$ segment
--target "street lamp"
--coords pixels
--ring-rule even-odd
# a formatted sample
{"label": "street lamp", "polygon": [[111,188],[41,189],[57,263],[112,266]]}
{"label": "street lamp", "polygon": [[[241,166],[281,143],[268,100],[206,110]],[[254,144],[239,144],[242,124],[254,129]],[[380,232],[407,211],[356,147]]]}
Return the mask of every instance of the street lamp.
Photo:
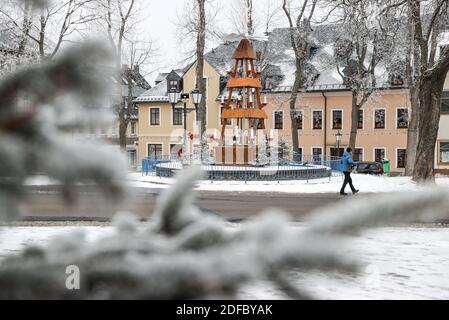
{"label": "street lamp", "polygon": [[335,135],[337,144],[337,148],[338,156],[340,156],[340,143],[342,139],[342,135],[339,129],[338,131]]}
{"label": "street lamp", "polygon": [[[199,90],[197,86],[191,93],[192,98],[196,113],[196,119],[198,119],[198,107],[202,100],[202,94],[200,90]],[[202,162],[203,157],[202,152],[201,150],[201,154],[200,156]],[[199,132],[201,132],[201,128],[199,128]],[[202,148],[201,149],[202,151]]]}
{"label": "street lamp", "polygon": [[194,88],[196,89],[191,92],[193,103],[195,106],[196,112],[198,112],[198,106],[201,102],[202,98],[202,94],[201,93],[198,89],[199,88]]}
{"label": "street lamp", "polygon": [[173,87],[168,94],[168,99],[172,106],[172,107],[173,112],[177,103],[178,103],[180,94],[177,92],[176,88]]}

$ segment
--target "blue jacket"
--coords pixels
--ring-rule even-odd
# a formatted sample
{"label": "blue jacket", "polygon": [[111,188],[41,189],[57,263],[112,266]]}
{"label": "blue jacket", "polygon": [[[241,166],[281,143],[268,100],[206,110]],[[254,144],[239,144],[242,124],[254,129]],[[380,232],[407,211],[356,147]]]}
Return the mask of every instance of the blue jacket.
{"label": "blue jacket", "polygon": [[357,163],[353,161],[351,154],[345,151],[341,160],[341,171],[346,172],[350,172],[352,167],[356,166]]}

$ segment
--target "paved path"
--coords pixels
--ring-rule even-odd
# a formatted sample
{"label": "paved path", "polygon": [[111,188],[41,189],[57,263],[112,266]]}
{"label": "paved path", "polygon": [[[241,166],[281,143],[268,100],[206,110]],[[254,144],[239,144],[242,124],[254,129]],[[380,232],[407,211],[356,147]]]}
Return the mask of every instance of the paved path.
{"label": "paved path", "polygon": [[[229,220],[236,220],[245,219],[258,213],[268,208],[279,208],[291,214],[294,221],[300,221],[302,217],[321,206],[334,204],[342,199],[338,194],[312,194],[292,195],[288,194],[244,193],[197,192],[197,204],[203,209],[223,216]],[[25,220],[84,220],[105,221],[110,219],[113,212],[117,211],[112,202],[103,198],[97,191],[77,192],[78,204],[73,206],[68,206],[62,201],[59,192],[51,188],[44,189],[36,189],[28,191],[28,198],[24,207],[26,214]],[[144,219],[150,218],[154,208],[161,189],[143,189],[136,188],[130,189],[131,199],[118,209],[134,212]]]}

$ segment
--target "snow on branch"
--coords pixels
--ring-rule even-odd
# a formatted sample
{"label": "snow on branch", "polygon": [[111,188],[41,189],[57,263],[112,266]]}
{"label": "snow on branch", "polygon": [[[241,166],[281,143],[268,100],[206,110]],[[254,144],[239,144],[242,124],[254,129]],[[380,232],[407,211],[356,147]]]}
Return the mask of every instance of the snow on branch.
{"label": "snow on branch", "polygon": [[[291,271],[330,270],[355,274],[361,265],[346,254],[339,233],[357,230],[406,215],[411,220],[423,215],[447,213],[448,203],[446,190],[431,190],[409,194],[404,206],[405,195],[379,197],[376,201],[350,202],[337,208],[325,209],[316,213],[310,227],[300,230],[291,227],[285,214],[271,210],[237,228],[231,228],[220,218],[203,212],[194,206],[192,192],[199,171],[192,169],[183,172],[174,188],[163,195],[156,211],[157,219],[149,225],[139,223],[136,217],[129,214],[121,214],[115,218],[116,229],[114,233],[94,243],[89,243],[78,233],[56,239],[46,248],[27,248],[21,255],[5,259],[0,266],[0,298],[81,299],[164,299],[237,298],[239,289],[246,283],[268,279],[291,299],[307,299],[312,298],[304,288],[291,285],[286,275]],[[65,286],[65,270],[68,265],[77,265],[80,270],[80,290],[70,291]]]}
{"label": "snow on branch", "polygon": [[[86,44],[72,48],[54,62],[48,62],[34,65],[3,77],[0,81],[0,154],[2,161],[0,168],[0,216],[17,216],[18,206],[24,192],[24,182],[27,177],[37,173],[45,174],[61,182],[67,197],[77,182],[94,182],[99,185],[114,199],[120,199],[121,187],[117,181],[125,174],[125,160],[111,152],[100,148],[98,143],[77,143],[71,138],[74,128],[83,128],[87,116],[91,117],[90,127],[107,122],[108,110],[100,112],[89,106],[96,105],[107,96],[107,76],[104,71],[108,69],[107,64],[109,55],[106,47],[98,43],[86,43]],[[71,120],[67,120],[67,114],[71,115]],[[99,67],[101,61],[103,66]]]}

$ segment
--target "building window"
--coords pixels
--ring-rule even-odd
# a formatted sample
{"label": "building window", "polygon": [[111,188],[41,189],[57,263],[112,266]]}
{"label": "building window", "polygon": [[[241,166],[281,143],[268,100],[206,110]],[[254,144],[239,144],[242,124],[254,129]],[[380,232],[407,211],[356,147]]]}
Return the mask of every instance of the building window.
{"label": "building window", "polygon": [[322,111],[313,111],[312,115],[313,117],[313,129],[316,129],[321,130],[322,128]]}
{"label": "building window", "polygon": [[375,109],[374,113],[375,129],[385,129],[385,109]]}
{"label": "building window", "polygon": [[357,162],[358,161],[363,161],[363,149],[361,148],[355,148],[353,156],[353,160]]}
{"label": "building window", "polygon": [[359,109],[358,112],[358,129],[363,129],[364,117],[364,111],[363,109]]}
{"label": "building window", "polygon": [[322,148],[312,148],[312,156],[313,162],[321,162],[322,154]]}
{"label": "building window", "polygon": [[397,149],[397,168],[405,168],[406,162],[406,149]]}
{"label": "building window", "polygon": [[150,125],[157,126],[161,125],[160,124],[160,108],[150,108]]}
{"label": "building window", "polygon": [[283,129],[283,111],[276,111],[274,114],[275,125],[274,128],[277,129]]}
{"label": "building window", "polygon": [[134,169],[135,168],[137,167],[137,154],[136,150],[129,150],[128,152],[127,150],[128,159],[128,163],[129,167]]}
{"label": "building window", "polygon": [[385,148],[378,148],[374,149],[374,160],[375,162],[379,162],[381,163],[385,157]]}
{"label": "building window", "polygon": [[342,110],[332,110],[332,129],[342,129],[342,118],[343,114]]}
{"label": "building window", "polygon": [[223,112],[225,109],[225,107],[220,107],[220,113],[221,125],[227,124],[225,125],[229,125],[233,124],[230,122],[233,120],[229,119],[223,119],[222,116]]}
{"label": "building window", "polygon": [[172,118],[173,125],[178,126],[183,125],[183,109],[181,108],[175,108],[172,110],[172,114],[173,120]]}
{"label": "building window", "polygon": [[343,156],[344,152],[344,148],[330,148],[330,153],[332,158],[339,158]]}
{"label": "building window", "polygon": [[298,158],[297,156],[298,161],[301,161],[302,163],[303,159],[303,149],[304,148],[300,147],[298,149]]}
{"label": "building window", "polygon": [[440,163],[448,164],[449,162],[449,142],[440,142]]}
{"label": "building window", "polygon": [[137,133],[137,129],[136,131],[137,126],[137,122],[136,121],[132,121],[131,124],[131,135],[136,135]]}
{"label": "building window", "polygon": [[162,144],[148,144],[148,157],[155,159],[161,159],[162,157]]}
{"label": "building window", "polygon": [[441,98],[441,113],[444,114],[449,114],[449,97],[443,97],[445,98]]}
{"label": "building window", "polygon": [[406,108],[398,108],[397,111],[397,128],[408,128],[408,123],[409,119],[408,114],[408,109]]}
{"label": "building window", "polygon": [[298,111],[295,113],[296,125],[296,126],[298,130],[302,130],[303,128],[303,111],[301,110],[302,111]]}

